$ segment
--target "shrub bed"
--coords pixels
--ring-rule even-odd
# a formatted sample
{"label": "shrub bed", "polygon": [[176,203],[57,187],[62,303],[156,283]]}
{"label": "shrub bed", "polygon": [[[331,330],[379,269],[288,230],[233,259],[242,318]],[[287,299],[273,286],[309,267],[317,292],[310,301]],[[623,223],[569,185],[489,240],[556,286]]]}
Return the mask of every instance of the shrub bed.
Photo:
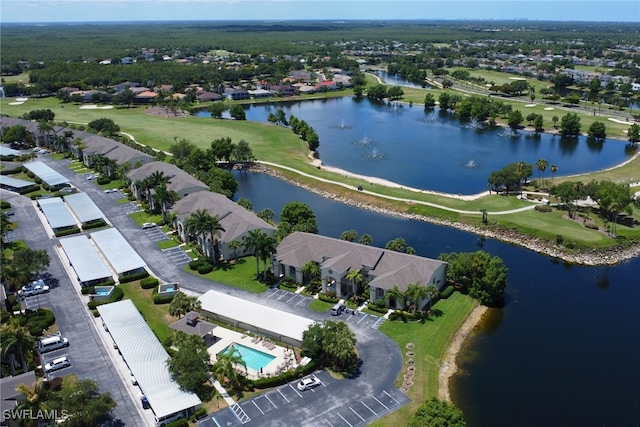
{"label": "shrub bed", "polygon": [[213,271],[213,265],[208,262],[204,262],[204,263],[199,264],[197,268],[198,273],[203,275],[206,274],[207,274]]}
{"label": "shrub bed", "polygon": [[167,424],[166,427],[188,427],[189,423],[187,419],[183,418],[177,420]]}
{"label": "shrub bed", "polygon": [[95,286],[89,286],[81,288],[81,292],[83,295],[94,294],[95,292]]}
{"label": "shrub bed", "polygon": [[546,213],[554,211],[552,210],[554,209],[550,206],[546,205],[536,205],[535,208],[536,211]]}
{"label": "shrub bed", "polygon": [[124,296],[124,294],[121,288],[117,287],[115,287],[109,299],[104,301],[89,301],[88,304],[89,309],[94,310],[97,306],[114,302],[122,300]]}
{"label": "shrub bed", "polygon": [[201,408],[193,413],[189,420],[194,423],[198,420],[205,417],[207,414],[206,410],[205,408]]}
{"label": "shrub bed", "polygon": [[140,281],[140,285],[142,289],[151,289],[158,285],[159,283],[158,279],[154,277],[149,277],[145,278]]}
{"label": "shrub bed", "polygon": [[119,279],[120,283],[127,283],[148,277],[149,275],[148,271],[145,269],[144,271],[124,276]]}
{"label": "shrub bed", "polygon": [[83,230],[87,230],[102,227],[107,225],[107,224],[104,220],[101,220],[88,224],[83,225]]}
{"label": "shrub bed", "polygon": [[97,178],[97,184],[102,185],[110,184],[111,180],[109,177],[105,176],[101,176]]}
{"label": "shrub bed", "polygon": [[9,209],[11,208],[11,204],[8,201],[4,200],[0,200],[0,209]]}
{"label": "shrub bed", "polygon": [[80,233],[80,229],[76,226],[73,227],[69,229],[56,231],[55,233],[54,233],[56,237],[60,237],[69,235],[74,234]]}
{"label": "shrub bed", "polygon": [[455,291],[455,287],[451,285],[448,285],[440,294],[440,298],[445,299],[449,298],[453,293]]}
{"label": "shrub bed", "polygon": [[381,307],[373,303],[368,303],[367,307],[368,309],[379,313],[386,314],[388,310],[388,308],[386,307]]}
{"label": "shrub bed", "polygon": [[300,366],[292,371],[287,371],[273,377],[267,377],[258,379],[252,382],[253,387],[257,389],[263,389],[283,385],[296,378],[304,376],[314,371],[318,368],[318,363],[312,360],[310,363],[304,366]]}
{"label": "shrub bed", "polygon": [[297,282],[293,281],[284,281],[284,280],[280,283],[280,287],[283,288],[294,291],[297,290],[297,289],[299,285]]}
{"label": "shrub bed", "polygon": [[320,293],[318,295],[318,299],[325,302],[332,303],[337,303],[339,300],[340,299],[336,296],[328,294]]}
{"label": "shrub bed", "polygon": [[170,303],[173,299],[175,295],[176,294],[158,294],[158,287],[155,287],[152,293],[152,299],[154,303],[155,304],[159,305],[160,304],[166,304]]}

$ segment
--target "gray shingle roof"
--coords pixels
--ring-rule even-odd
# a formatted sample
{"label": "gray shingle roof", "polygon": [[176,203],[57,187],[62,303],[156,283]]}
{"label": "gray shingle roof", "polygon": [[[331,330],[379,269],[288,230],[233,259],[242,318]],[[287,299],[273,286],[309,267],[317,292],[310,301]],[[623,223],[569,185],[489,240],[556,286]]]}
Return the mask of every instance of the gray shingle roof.
{"label": "gray shingle roof", "polygon": [[319,263],[322,268],[331,268],[339,272],[345,272],[355,269],[367,268],[372,279],[370,285],[377,288],[390,289],[397,285],[402,291],[406,291],[408,285],[413,283],[428,284],[434,272],[440,267],[447,263],[441,261],[360,244],[313,234],[300,232],[295,232],[282,240],[277,249],[277,261],[301,269],[307,262],[312,261]]}

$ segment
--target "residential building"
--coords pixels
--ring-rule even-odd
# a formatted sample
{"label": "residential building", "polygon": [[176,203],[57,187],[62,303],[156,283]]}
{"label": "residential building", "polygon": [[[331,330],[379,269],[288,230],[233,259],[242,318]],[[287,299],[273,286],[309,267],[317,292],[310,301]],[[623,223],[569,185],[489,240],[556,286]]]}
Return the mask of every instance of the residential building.
{"label": "residential building", "polygon": [[[447,262],[417,256],[308,233],[296,232],[282,239],[273,258],[273,273],[281,277],[289,276],[302,283],[303,279],[302,268],[309,262],[315,263],[320,267],[323,292],[334,292],[338,298],[347,298],[355,293],[359,284],[347,279],[347,275],[353,270],[360,270],[364,283],[369,283],[369,298],[371,302],[385,298],[386,292],[397,286],[400,291],[405,292],[411,284],[426,286],[433,285],[440,290],[446,283]],[[417,303],[422,308],[430,299],[426,297]],[[390,301],[389,306],[401,306],[397,301]]]}
{"label": "residential building", "polygon": [[[241,241],[250,231],[259,230],[273,237],[276,231],[275,227],[260,218],[252,212],[240,206],[223,195],[212,192],[204,191],[186,196],[174,204],[172,210],[176,215],[176,229],[179,236],[183,241],[189,240],[186,224],[190,215],[199,210],[205,210],[212,216],[216,216],[224,231],[221,231],[217,243],[220,258],[224,260],[235,259],[249,254],[244,247],[233,249],[228,246],[233,241]],[[210,256],[216,242],[211,242],[211,236],[197,236],[197,240],[206,256]]]}

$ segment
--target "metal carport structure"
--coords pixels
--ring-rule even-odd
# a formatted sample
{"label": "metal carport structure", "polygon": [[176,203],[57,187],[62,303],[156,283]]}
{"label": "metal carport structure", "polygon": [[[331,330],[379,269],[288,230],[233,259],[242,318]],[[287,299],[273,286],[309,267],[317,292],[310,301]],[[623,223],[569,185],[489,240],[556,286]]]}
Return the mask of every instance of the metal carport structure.
{"label": "metal carport structure", "polygon": [[71,265],[75,271],[81,286],[87,286],[113,278],[113,273],[107,266],[95,247],[85,235],[77,236],[60,239],[59,241]]}

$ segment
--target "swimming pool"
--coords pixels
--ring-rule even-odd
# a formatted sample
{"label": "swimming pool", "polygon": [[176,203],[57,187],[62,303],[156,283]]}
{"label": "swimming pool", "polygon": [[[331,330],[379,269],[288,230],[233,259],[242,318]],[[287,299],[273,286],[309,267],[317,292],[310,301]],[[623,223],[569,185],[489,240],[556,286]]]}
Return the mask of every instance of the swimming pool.
{"label": "swimming pool", "polygon": [[221,353],[230,353],[233,349],[237,350],[248,368],[258,371],[267,365],[276,358],[274,356],[270,355],[261,351],[250,348],[240,344],[234,343],[225,348]]}

